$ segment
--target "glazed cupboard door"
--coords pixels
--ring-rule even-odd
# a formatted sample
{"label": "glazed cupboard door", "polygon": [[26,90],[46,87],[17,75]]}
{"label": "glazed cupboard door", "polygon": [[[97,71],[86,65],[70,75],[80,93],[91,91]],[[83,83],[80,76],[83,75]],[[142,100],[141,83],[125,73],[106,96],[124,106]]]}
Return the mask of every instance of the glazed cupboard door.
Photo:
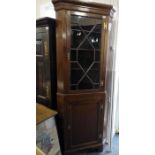
{"label": "glazed cupboard door", "polygon": [[104,93],[91,93],[87,94],[83,94],[71,95],[67,97],[67,117],[67,134],[68,148],[73,149],[73,150],[80,147],[87,147],[89,143],[89,145],[97,145],[102,142],[103,127],[104,111],[104,102],[103,104],[104,97]]}
{"label": "glazed cupboard door", "polygon": [[69,68],[70,68],[69,73],[69,90],[74,91],[82,92],[83,91],[89,91],[100,90],[104,88],[104,68],[105,62],[104,64],[105,54],[106,54],[104,48],[105,35],[105,31],[103,27],[104,23],[104,19],[103,16],[99,16],[92,14],[85,14],[77,12],[68,12],[68,32],[67,36],[69,36],[68,46],[68,50]]}
{"label": "glazed cupboard door", "polygon": [[49,102],[51,98],[51,95],[50,90],[51,92],[50,83],[50,66],[49,49],[49,41],[48,43],[49,37],[49,28],[45,27],[37,27],[36,32],[36,94],[37,102],[40,102],[48,106]]}

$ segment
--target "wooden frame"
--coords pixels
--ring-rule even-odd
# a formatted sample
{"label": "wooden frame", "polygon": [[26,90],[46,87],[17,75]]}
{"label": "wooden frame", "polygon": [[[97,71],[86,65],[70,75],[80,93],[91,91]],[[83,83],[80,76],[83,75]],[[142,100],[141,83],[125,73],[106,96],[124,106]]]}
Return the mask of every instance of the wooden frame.
{"label": "wooden frame", "polygon": [[[38,96],[40,95],[36,94],[36,101],[47,106],[48,107],[56,109],[56,93],[57,89],[56,82],[57,77],[56,76],[56,44],[55,39],[56,41],[55,34],[55,20],[51,18],[45,17],[47,18],[41,18],[36,20],[36,29],[39,28],[48,28],[48,34],[46,42],[47,42],[47,47],[46,51],[44,46],[42,55],[37,55],[36,53],[36,64],[37,64],[39,60],[43,65],[43,73],[44,75],[48,74],[50,77],[48,82],[49,82],[48,86],[49,90],[49,96]],[[44,65],[44,61],[45,63],[48,58],[48,65]],[[38,81],[41,83],[44,83],[40,81]],[[45,81],[47,82],[46,79]],[[37,37],[36,38],[37,40]]]}
{"label": "wooden frame", "polygon": [[[59,116],[58,120],[59,126],[59,130],[61,142],[61,145],[64,155],[73,154],[78,151],[90,149],[96,149],[99,151],[103,151],[103,146],[102,141],[106,142],[105,141],[105,136],[103,136],[106,131],[105,130],[104,125],[106,93],[105,86],[106,84],[107,54],[109,46],[108,40],[109,34],[109,21],[114,13],[114,9],[111,5],[107,5],[88,2],[85,0],[52,0],[56,11],[56,17],[57,21],[56,26],[57,52],[57,104]],[[70,51],[71,41],[71,23],[70,19],[71,15],[76,15],[80,16],[97,18],[102,19],[101,47],[100,66],[100,79],[103,86],[98,89],[72,90],[70,88],[70,61],[68,57]],[[83,124],[83,120],[87,120],[88,124],[87,125]],[[93,119],[95,125],[94,128],[91,125]],[[82,129],[82,123],[85,129],[86,130]],[[90,132],[88,128],[93,128]],[[92,134],[87,135],[88,132],[92,133]],[[75,136],[80,134],[84,136]],[[79,120],[79,119],[81,119],[81,124]],[[79,130],[77,129],[79,125]]]}

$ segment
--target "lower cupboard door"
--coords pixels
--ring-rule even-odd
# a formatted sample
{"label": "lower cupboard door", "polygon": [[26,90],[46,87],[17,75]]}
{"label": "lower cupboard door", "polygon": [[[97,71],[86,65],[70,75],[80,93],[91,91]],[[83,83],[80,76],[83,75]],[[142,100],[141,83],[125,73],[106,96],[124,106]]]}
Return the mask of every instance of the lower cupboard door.
{"label": "lower cupboard door", "polygon": [[73,102],[68,103],[67,106],[67,113],[68,117],[67,122],[68,138],[67,138],[69,143],[69,147],[72,149],[79,147],[84,147],[88,145],[91,145],[96,144],[100,142],[102,142],[103,129],[104,105],[103,100],[99,99],[101,100],[91,99],[92,98],[88,99],[80,100],[77,99]]}

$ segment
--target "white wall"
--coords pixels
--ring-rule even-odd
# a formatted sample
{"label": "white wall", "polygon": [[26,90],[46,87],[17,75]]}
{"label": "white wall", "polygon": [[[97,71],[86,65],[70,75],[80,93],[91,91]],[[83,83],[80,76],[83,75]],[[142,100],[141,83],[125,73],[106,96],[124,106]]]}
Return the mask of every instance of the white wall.
{"label": "white wall", "polygon": [[48,17],[55,18],[55,13],[53,5],[51,1],[52,0],[36,0],[36,18],[39,19],[37,18]]}

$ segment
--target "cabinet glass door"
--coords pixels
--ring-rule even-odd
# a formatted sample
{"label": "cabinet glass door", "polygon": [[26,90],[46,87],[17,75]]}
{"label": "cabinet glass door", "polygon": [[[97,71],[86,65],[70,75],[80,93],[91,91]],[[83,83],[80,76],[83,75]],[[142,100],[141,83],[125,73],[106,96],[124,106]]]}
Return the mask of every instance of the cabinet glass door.
{"label": "cabinet glass door", "polygon": [[37,27],[36,32],[36,94],[37,100],[38,102],[42,102],[46,100],[50,100],[50,93],[50,67],[49,50],[49,46],[48,48],[49,40],[49,28],[47,27]]}
{"label": "cabinet glass door", "polygon": [[88,89],[98,89],[100,85],[100,49],[101,43],[102,19],[98,19],[94,18],[72,15],[71,18],[71,43],[70,56],[71,70],[70,79],[71,85],[71,90]]}

